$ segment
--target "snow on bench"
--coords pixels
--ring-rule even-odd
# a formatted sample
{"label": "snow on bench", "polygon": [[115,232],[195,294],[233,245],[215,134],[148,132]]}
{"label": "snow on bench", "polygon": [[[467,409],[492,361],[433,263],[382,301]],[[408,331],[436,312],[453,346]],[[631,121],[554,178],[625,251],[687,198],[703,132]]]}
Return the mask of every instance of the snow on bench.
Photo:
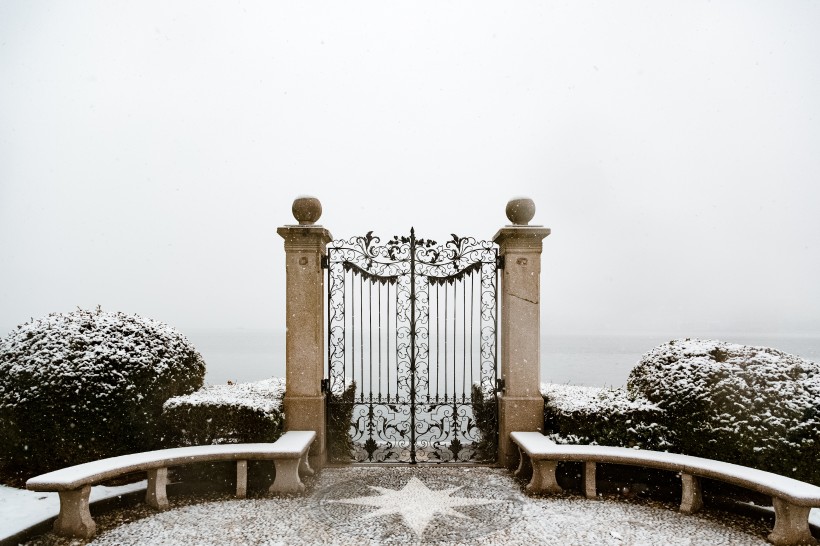
{"label": "snow on bench", "polygon": [[519,448],[520,460],[516,475],[522,476],[532,466],[532,478],[526,490],[531,493],[559,493],[563,491],[556,481],[556,469],[558,462],[576,461],[584,463],[584,478],[585,494],[587,498],[596,498],[596,462],[649,467],[677,472],[681,475],[683,489],[680,510],[684,513],[693,513],[703,507],[702,495],[699,478],[709,478],[740,486],[771,496],[775,512],[775,526],[767,540],[777,545],[817,544],[809,529],[808,518],[811,507],[820,507],[820,487],[773,473],[725,462],[691,456],[655,451],[596,445],[570,445],[556,444],[538,432],[511,432],[511,439]]}
{"label": "snow on bench", "polygon": [[308,463],[308,451],[316,435],[315,431],[287,431],[274,443],[202,445],[143,452],[103,459],[65,468],[34,477],[27,481],[26,488],[35,491],[58,491],[60,498],[60,513],[54,525],[55,534],[65,536],[89,538],[95,534],[96,526],[89,512],[89,496],[92,485],[111,478],[138,471],[147,471],[148,479],[146,503],[157,509],[164,509],[168,507],[166,488],[168,482],[167,473],[169,467],[201,462],[237,461],[236,497],[245,498],[247,491],[247,460],[273,460],[275,465],[275,479],[268,491],[278,494],[302,493],[305,487],[299,477],[299,472],[311,476],[313,472]]}

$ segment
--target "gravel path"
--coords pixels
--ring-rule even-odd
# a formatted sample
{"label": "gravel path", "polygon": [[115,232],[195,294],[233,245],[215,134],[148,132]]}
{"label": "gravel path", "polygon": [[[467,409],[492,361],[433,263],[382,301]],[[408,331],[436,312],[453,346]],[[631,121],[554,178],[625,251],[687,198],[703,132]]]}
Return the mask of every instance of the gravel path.
{"label": "gravel path", "polygon": [[[305,497],[232,499],[219,495],[172,498],[172,510],[157,514],[143,505],[98,516],[98,536],[89,543],[96,546],[155,545],[247,545],[312,544],[357,545],[378,544],[625,545],[766,545],[767,523],[723,512],[706,511],[690,516],[679,514],[674,505],[639,499],[588,500],[576,495],[531,498],[522,493],[522,484],[504,470],[482,467],[372,467],[327,468],[308,482],[309,492]],[[55,546],[87,544],[46,535],[28,543],[32,546]]]}

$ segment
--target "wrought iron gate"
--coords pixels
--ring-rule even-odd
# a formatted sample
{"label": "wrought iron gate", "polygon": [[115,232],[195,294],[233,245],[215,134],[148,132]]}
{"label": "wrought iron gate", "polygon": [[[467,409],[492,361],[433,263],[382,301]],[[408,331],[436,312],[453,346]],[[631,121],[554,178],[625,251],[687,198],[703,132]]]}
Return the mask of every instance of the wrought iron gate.
{"label": "wrought iron gate", "polygon": [[474,462],[495,460],[497,440],[496,384],[497,380],[497,281],[498,253],[495,243],[456,236],[442,245],[428,239],[417,239],[412,228],[409,237],[395,236],[384,245],[370,232],[366,236],[332,242],[327,249],[328,289],[328,375],[324,385],[328,395],[328,438],[332,459],[360,462]]}

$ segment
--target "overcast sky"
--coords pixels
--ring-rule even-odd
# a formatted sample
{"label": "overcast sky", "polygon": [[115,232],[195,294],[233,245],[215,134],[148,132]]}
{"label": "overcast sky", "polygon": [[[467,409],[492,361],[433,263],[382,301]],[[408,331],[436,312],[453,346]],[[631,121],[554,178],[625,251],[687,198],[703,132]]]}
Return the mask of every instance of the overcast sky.
{"label": "overcast sky", "polygon": [[82,307],[141,314],[186,328],[284,328],[284,250],[275,228],[293,222],[289,206],[298,194],[316,195],[323,203],[322,223],[338,238],[374,231],[386,238],[415,227],[420,236],[445,239],[453,232],[488,239],[507,222],[503,208],[510,197],[527,194],[537,202],[536,222],[554,230],[543,244],[542,327],[545,332],[721,332],[820,333],[820,2],[548,2],[40,2],[0,1],[0,336],[31,317]]}

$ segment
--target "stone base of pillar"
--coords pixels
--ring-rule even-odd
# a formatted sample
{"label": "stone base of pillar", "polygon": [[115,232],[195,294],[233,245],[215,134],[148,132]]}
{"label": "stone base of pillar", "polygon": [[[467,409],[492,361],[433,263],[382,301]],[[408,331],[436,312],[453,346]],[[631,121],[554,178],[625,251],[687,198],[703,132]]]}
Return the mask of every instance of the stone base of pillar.
{"label": "stone base of pillar", "polygon": [[285,430],[311,430],[316,432],[316,438],[311,447],[309,455],[309,465],[315,469],[321,469],[326,463],[326,447],[325,396],[288,396],[284,397]]}
{"label": "stone base of pillar", "polygon": [[503,395],[499,398],[499,443],[498,463],[511,470],[517,468],[519,461],[518,447],[510,440],[510,433],[514,431],[536,431],[543,432],[544,420],[544,401],[542,397],[511,397]]}

